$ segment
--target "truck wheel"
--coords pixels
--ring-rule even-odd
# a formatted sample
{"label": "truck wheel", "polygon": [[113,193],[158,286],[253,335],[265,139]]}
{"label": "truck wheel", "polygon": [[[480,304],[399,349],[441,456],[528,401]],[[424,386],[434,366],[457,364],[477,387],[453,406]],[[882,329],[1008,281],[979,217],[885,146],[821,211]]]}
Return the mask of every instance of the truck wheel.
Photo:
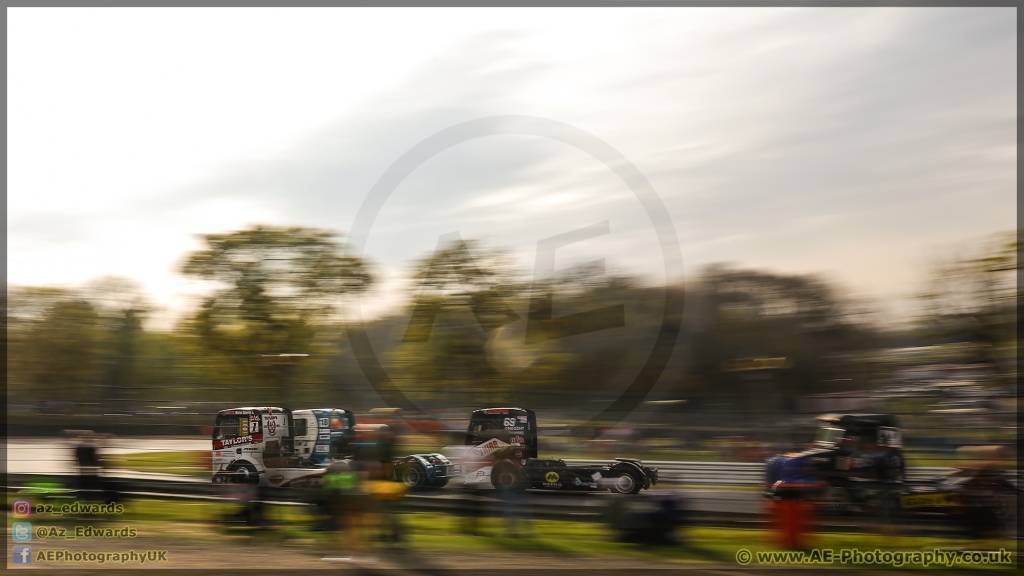
{"label": "truck wheel", "polygon": [[413,488],[422,486],[427,482],[426,473],[421,465],[414,463],[399,468],[396,472],[399,480],[409,487]]}
{"label": "truck wheel", "polygon": [[887,457],[885,471],[884,479],[893,482],[902,483],[905,477],[903,460],[899,454],[892,454]]}
{"label": "truck wheel", "polygon": [[890,526],[896,523],[899,519],[901,507],[899,497],[896,493],[886,491],[881,494],[879,504],[879,516],[886,526]]}
{"label": "truck wheel", "polygon": [[516,468],[509,464],[503,464],[495,467],[492,472],[491,480],[494,487],[498,490],[503,491],[522,490],[526,489],[526,483],[523,474]]}
{"label": "truck wheel", "polygon": [[965,518],[965,522],[968,536],[972,538],[980,538],[993,535],[998,529],[998,522],[995,510],[990,507],[981,507],[976,506],[968,508]]}
{"label": "truck wheel", "polygon": [[228,471],[233,473],[231,477],[233,483],[254,484],[259,482],[259,478],[258,473],[254,466],[248,463],[243,463],[241,464],[236,464],[229,467]]}
{"label": "truck wheel", "polygon": [[835,486],[830,486],[825,489],[822,499],[823,508],[826,513],[837,515],[844,515],[851,511],[852,507],[852,503],[849,491],[843,487]]}
{"label": "truck wheel", "polygon": [[623,494],[635,494],[641,491],[642,485],[642,480],[636,471],[627,469],[612,470],[611,483],[611,491]]}
{"label": "truck wheel", "polygon": [[1005,492],[1001,492],[996,495],[992,504],[992,514],[996,527],[1000,529],[1016,525],[1018,500],[1013,493]]}

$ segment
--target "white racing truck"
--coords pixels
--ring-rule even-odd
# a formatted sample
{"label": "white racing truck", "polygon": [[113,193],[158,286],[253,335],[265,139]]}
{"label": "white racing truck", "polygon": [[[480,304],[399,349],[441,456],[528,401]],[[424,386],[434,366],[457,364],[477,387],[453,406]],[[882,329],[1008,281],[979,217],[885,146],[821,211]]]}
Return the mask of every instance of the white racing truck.
{"label": "white racing truck", "polygon": [[347,449],[354,433],[355,420],[353,414],[345,410],[329,408],[325,409],[292,410],[276,407],[244,407],[219,411],[212,437],[212,482],[217,483],[244,483],[278,487],[308,487],[322,485],[323,477],[332,460],[347,457]]}
{"label": "white racing truck", "polygon": [[593,465],[570,465],[560,459],[538,458],[538,431],[534,411],[520,408],[490,408],[477,410],[472,413],[464,446],[446,447],[443,451],[454,463],[454,474],[459,475],[468,486],[491,487],[503,491],[534,489],[585,491],[606,490],[626,494],[635,494],[658,483],[658,469],[645,466],[638,458],[615,458],[612,463]]}

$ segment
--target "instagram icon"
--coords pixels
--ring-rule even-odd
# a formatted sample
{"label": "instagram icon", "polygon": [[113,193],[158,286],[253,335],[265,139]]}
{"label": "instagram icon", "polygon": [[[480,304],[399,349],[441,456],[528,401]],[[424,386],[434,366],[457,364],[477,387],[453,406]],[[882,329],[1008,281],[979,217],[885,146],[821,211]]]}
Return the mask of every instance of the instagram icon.
{"label": "instagram icon", "polygon": [[18,518],[26,518],[31,516],[32,510],[32,504],[30,500],[24,499],[18,499],[13,501],[12,508],[12,516]]}

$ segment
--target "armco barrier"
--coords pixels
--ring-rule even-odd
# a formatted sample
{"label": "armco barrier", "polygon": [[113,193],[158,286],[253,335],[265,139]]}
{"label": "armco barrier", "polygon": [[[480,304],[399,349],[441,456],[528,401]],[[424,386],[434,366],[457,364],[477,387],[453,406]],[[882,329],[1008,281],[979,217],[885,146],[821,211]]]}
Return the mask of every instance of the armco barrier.
{"label": "armco barrier", "polygon": [[[476,494],[456,489],[446,489],[409,494],[399,502],[399,509],[406,512],[435,513],[489,517],[506,517],[514,509],[525,518],[549,520],[567,520],[581,522],[606,522],[610,502],[619,496],[608,493],[588,494],[534,491],[520,495],[513,504],[488,491]],[[733,490],[721,490],[717,495],[709,496],[710,491],[698,490],[686,499],[687,524],[698,526],[727,527],[750,529],[768,527],[768,518],[762,514],[764,500],[755,493]],[[213,484],[209,482],[180,481],[134,478],[122,478],[117,481],[123,497],[127,499],[185,501],[237,502],[230,486]],[[823,532],[872,532],[877,530],[876,522],[845,518],[819,523],[817,530]],[[264,495],[271,497],[266,504],[304,507],[312,506],[303,496],[303,491],[290,489],[272,489]],[[941,536],[956,532],[955,524],[931,521],[908,524],[903,528],[910,534]],[[33,479],[32,475],[8,476],[7,492],[24,496],[33,496],[21,490]],[[627,497],[647,499],[647,493]]]}
{"label": "armco barrier", "polygon": [[[676,483],[705,486],[757,486],[763,484],[765,475],[764,464],[760,463],[665,461],[651,461],[643,460],[644,466],[658,468],[660,481],[668,483]],[[906,469],[907,481],[918,481],[930,478],[952,470],[952,468],[934,467],[915,467]],[[608,464],[608,460],[573,460],[565,460],[570,465],[585,465]]]}

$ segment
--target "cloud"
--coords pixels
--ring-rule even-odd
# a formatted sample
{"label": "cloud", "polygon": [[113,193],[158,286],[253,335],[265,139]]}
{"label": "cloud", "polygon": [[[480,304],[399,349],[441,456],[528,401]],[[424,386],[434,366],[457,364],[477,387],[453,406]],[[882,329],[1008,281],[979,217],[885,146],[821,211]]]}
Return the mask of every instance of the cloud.
{"label": "cloud", "polygon": [[[58,220],[59,206],[9,214],[11,248],[47,257],[36,264],[58,269],[64,242],[117,236],[97,233],[133,224],[160,232],[164,272],[141,280],[150,287],[173,276],[172,250],[186,250],[193,234],[221,231],[259,221],[347,230],[369,188],[394,160],[423,138],[457,123],[496,114],[530,114],[565,122],[591,132],[621,151],[645,173],[668,207],[680,237],[687,271],[717,260],[798,272],[823,271],[856,290],[881,298],[900,296],[919,276],[914,264],[930,246],[1016,227],[1016,21],[1013,9],[850,9],[776,10],[553,11],[534,23],[520,11],[503,23],[499,12],[455,12],[463,29],[479,31],[440,45],[423,41],[413,67],[370,86],[358,85],[359,97],[347,101],[268,153],[229,156],[162,190],[101,201],[101,208]],[[566,250],[559,267],[606,256],[610,269],[657,275],[661,266],[651,226],[628,189],[596,161],[565,145],[536,137],[479,138],[441,153],[412,174],[382,209],[366,251],[399,291],[398,271],[434,247],[439,235],[458,230],[464,237],[485,236],[512,249],[528,271],[538,240],[610,218],[610,235]],[[303,102],[300,93],[285,90],[266,111],[268,122],[278,123]],[[27,256],[12,271],[12,280],[52,276],[28,273]],[[366,56],[326,51],[321,65]],[[81,266],[80,273],[109,274],[103,266]],[[116,264],[131,271],[136,254]],[[104,241],[92,240],[92,251],[105,251]],[[424,23],[445,18],[422,13]],[[206,132],[194,136],[207,150]]]}

